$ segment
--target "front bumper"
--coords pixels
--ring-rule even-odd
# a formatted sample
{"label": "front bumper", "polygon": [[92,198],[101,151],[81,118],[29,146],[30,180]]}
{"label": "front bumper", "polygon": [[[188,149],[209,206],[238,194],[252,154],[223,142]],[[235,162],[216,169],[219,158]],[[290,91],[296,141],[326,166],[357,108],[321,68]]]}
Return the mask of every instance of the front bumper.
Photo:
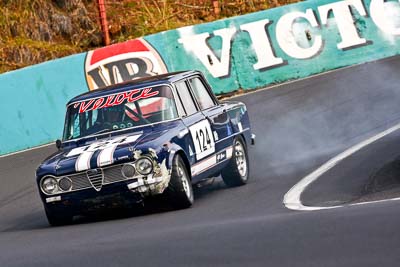
{"label": "front bumper", "polygon": [[101,190],[97,191],[95,188],[91,188],[48,196],[41,193],[41,197],[46,209],[48,209],[54,212],[68,212],[72,214],[77,214],[105,208],[112,208],[136,204],[142,202],[145,196],[161,194],[166,187],[165,185],[167,180],[169,183],[169,177],[156,177],[150,176],[145,179],[143,178],[134,179],[103,185]]}
{"label": "front bumper", "polygon": [[[143,195],[128,189],[128,182],[121,182],[104,186],[100,191],[97,191],[93,188],[67,193],[56,195],[58,196],[42,196],[45,207],[53,212],[67,212],[73,214],[77,214],[99,209],[104,208],[112,208],[136,204],[142,202],[143,198]],[[48,201],[50,198],[52,201]]]}

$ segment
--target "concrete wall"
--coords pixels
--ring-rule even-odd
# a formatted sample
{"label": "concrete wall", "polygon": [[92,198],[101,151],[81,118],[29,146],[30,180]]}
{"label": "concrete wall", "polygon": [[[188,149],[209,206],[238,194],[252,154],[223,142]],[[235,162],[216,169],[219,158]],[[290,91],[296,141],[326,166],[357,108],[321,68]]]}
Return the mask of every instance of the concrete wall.
{"label": "concrete wall", "polygon": [[65,104],[67,100],[80,93],[87,91],[85,76],[83,70],[83,66],[85,55],[81,54],[53,61],[8,73],[0,75],[0,111],[1,115],[0,130],[0,155],[51,142],[61,136],[64,120]]}
{"label": "concrete wall", "polygon": [[192,26],[148,36],[138,39],[49,62],[12,72],[0,75],[0,102],[3,118],[0,127],[0,155],[47,143],[61,137],[64,119],[65,103],[73,96],[86,91],[138,77],[180,70],[197,69],[204,72],[217,93],[231,92],[240,88],[253,89],[300,78],[338,68],[375,60],[400,54],[400,1],[368,0],[350,0],[344,1],[322,0],[310,0],[296,4],[205,24]]}

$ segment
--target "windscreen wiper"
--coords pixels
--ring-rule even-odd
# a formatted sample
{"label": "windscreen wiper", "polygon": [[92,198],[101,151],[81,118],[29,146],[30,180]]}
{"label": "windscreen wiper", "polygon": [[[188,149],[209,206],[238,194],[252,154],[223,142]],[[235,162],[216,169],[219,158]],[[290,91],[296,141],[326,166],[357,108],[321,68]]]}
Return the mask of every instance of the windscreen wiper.
{"label": "windscreen wiper", "polygon": [[103,129],[99,131],[92,134],[90,135],[94,135],[102,133],[110,132],[113,130],[111,129]]}

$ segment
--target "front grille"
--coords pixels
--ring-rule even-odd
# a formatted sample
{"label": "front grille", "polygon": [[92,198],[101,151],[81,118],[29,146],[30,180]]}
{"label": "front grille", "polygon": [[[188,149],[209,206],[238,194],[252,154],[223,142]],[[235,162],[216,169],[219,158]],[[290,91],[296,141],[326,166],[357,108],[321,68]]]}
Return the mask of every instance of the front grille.
{"label": "front grille", "polygon": [[112,183],[120,181],[126,180],[126,178],[122,176],[121,169],[122,169],[122,165],[116,165],[118,166],[114,166],[107,168],[104,169],[104,184]]}
{"label": "front grille", "polygon": [[102,169],[91,169],[93,170],[89,170],[86,172],[87,178],[88,178],[90,182],[97,191],[100,191],[103,184],[103,178],[104,178]]}
{"label": "front grille", "polygon": [[72,191],[89,188],[92,187],[92,186],[88,178],[87,177],[86,173],[81,173],[79,174],[68,176],[71,180],[72,182]]}
{"label": "front grille", "polygon": [[65,176],[72,180],[72,186],[71,191],[75,191],[89,188],[93,188],[100,192],[102,185],[128,180],[122,176],[121,170],[123,165],[115,165],[113,166],[104,168],[104,169],[100,168],[86,171],[81,173],[69,175]]}

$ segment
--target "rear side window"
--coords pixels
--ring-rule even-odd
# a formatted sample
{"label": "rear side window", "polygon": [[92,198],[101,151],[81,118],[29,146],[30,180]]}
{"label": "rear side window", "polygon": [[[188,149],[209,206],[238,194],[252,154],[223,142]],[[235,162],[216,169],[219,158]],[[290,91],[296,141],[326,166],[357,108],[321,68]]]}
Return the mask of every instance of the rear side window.
{"label": "rear side window", "polygon": [[215,103],[212,97],[200,78],[196,77],[189,80],[190,85],[195,95],[197,101],[201,109],[206,109],[215,106]]}
{"label": "rear side window", "polygon": [[180,82],[177,82],[176,85],[177,91],[181,101],[185,110],[185,112],[188,116],[197,112],[198,111],[191,94],[187,85],[184,81]]}
{"label": "rear side window", "polygon": [[176,106],[179,114],[182,115],[186,115],[185,108],[184,110],[183,104],[178,94],[179,93],[176,93],[177,97],[176,98]]}

